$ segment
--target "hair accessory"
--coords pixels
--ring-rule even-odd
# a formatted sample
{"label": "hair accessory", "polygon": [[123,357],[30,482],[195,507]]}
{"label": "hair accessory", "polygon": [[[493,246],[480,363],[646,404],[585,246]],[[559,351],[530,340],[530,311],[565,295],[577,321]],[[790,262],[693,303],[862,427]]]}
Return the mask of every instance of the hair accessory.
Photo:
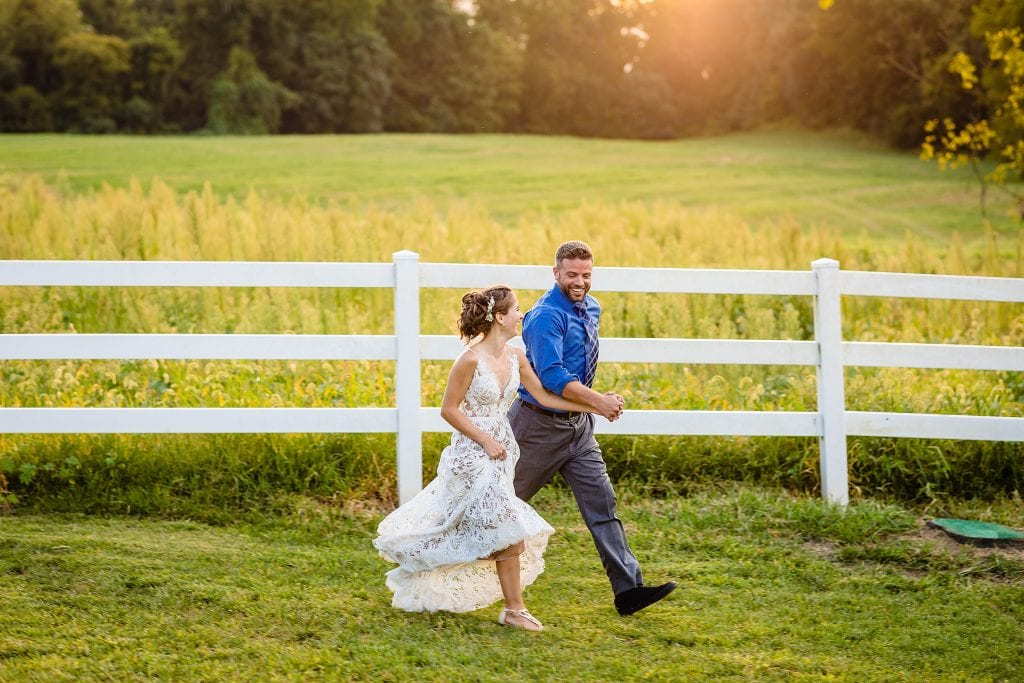
{"label": "hair accessory", "polygon": [[494,318],[493,314],[493,310],[495,302],[493,297],[489,297],[488,300],[487,311],[485,317],[485,321],[489,322],[493,322]]}

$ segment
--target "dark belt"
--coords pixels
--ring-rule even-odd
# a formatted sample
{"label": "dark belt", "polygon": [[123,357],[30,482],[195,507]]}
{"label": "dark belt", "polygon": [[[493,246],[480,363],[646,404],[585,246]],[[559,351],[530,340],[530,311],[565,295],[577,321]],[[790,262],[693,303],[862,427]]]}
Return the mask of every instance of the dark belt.
{"label": "dark belt", "polygon": [[532,403],[521,400],[521,404],[525,407],[533,411],[550,417],[564,419],[568,420],[584,414],[584,412],[575,411],[563,412],[558,412],[546,409]]}

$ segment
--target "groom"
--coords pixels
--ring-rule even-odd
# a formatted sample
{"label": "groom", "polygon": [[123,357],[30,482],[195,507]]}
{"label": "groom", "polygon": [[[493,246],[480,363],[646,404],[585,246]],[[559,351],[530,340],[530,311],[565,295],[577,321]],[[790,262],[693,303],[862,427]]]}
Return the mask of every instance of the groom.
{"label": "groom", "polygon": [[[638,561],[629,548],[621,520],[616,515],[616,499],[594,431],[595,419],[591,413],[553,411],[540,406],[521,385],[518,398],[508,415],[521,451],[514,481],[516,495],[526,502],[558,472],[567,481],[593,538],[614,593],[616,610],[623,616],[632,614],[666,597],[677,585],[670,581],[659,586],[644,586]],[[597,301],[589,295],[594,256],[585,242],[569,241],[558,247],[553,271],[555,283],[526,315],[522,329],[527,357],[545,387],[557,395],[592,407],[610,421],[620,416],[624,408],[624,398],[612,392],[602,394],[591,389],[598,358],[598,327],[601,310]]]}

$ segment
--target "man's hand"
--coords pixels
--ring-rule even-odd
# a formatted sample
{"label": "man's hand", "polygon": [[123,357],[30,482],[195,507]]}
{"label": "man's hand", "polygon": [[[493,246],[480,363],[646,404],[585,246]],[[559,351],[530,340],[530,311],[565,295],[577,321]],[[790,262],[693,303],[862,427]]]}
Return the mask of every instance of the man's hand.
{"label": "man's hand", "polygon": [[594,407],[598,413],[610,421],[614,421],[620,417],[624,409],[624,401],[623,397],[613,392],[609,391],[604,394],[600,394],[598,398],[594,403]]}
{"label": "man's hand", "polygon": [[612,391],[608,391],[610,392],[606,392],[606,395],[614,396],[618,401],[619,406],[619,410],[618,414],[615,419],[621,417],[624,411],[624,397]]}
{"label": "man's hand", "polygon": [[624,409],[624,400],[622,396],[612,391],[601,394],[577,381],[571,381],[563,390],[562,396],[566,399],[592,407],[594,412],[612,421],[620,417]]}

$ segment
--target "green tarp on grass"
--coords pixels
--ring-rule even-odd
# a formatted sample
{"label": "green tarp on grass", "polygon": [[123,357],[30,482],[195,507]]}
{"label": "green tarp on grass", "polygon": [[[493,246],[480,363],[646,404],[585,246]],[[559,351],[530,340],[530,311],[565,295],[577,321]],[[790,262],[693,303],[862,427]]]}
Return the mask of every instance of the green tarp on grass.
{"label": "green tarp on grass", "polygon": [[973,540],[1019,540],[1024,541],[1024,532],[994,523],[958,519],[938,518],[930,521],[928,525],[940,528],[955,537]]}

